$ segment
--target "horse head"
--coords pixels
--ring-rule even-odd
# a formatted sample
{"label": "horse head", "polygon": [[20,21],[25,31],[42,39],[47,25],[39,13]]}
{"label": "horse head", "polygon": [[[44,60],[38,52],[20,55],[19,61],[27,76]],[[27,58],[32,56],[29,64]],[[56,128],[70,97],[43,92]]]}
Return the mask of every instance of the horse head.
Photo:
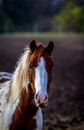
{"label": "horse head", "polygon": [[34,40],[30,42],[30,52],[28,61],[29,65],[28,65],[29,81],[30,85],[34,95],[34,101],[36,106],[39,107],[45,107],[47,105],[48,101],[48,96],[50,88],[50,86],[52,75],[53,62],[52,61],[51,54],[53,50],[54,46],[54,43],[52,41],[50,42],[49,43],[47,46],[44,46],[40,43],[38,43],[38,46],[35,41],[36,40]]}

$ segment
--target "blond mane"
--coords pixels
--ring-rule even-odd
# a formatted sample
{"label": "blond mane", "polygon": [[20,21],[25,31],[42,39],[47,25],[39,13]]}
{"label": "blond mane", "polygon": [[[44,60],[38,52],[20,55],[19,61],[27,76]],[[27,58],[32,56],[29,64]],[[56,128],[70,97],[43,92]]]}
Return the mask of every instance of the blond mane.
{"label": "blond mane", "polygon": [[17,64],[17,66],[14,73],[12,78],[11,81],[11,89],[10,96],[11,94],[10,99],[13,103],[18,97],[19,97],[23,88],[27,86],[29,82],[28,73],[28,62],[29,52],[29,48],[26,48],[26,50],[23,54],[19,60]]}

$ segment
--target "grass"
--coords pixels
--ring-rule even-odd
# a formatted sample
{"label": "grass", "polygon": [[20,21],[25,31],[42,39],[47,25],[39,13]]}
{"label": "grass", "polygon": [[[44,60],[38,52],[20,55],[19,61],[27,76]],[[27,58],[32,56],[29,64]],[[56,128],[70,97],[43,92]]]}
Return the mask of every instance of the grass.
{"label": "grass", "polygon": [[52,38],[61,37],[74,36],[80,35],[84,36],[84,34],[83,34],[79,33],[81,34],[75,33],[70,32],[72,33],[68,32],[69,33],[57,33],[53,32],[39,33],[40,32],[36,33],[36,32],[31,33],[29,32],[30,33],[26,32],[28,33],[21,32],[23,33],[19,32],[15,32],[17,33],[8,33],[0,34],[0,37],[24,37],[25,38],[26,37],[31,38],[35,37],[36,39],[36,37],[40,38],[44,37],[42,38]]}

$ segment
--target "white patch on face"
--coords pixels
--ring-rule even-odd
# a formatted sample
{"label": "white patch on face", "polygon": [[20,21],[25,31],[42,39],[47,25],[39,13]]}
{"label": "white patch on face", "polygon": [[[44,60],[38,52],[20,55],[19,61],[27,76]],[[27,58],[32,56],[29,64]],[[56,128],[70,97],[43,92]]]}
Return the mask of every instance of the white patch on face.
{"label": "white patch on face", "polygon": [[47,94],[47,82],[48,76],[47,78],[47,73],[45,65],[45,62],[43,57],[41,57],[37,67],[35,69],[35,82],[36,94],[39,93],[39,95],[45,96],[43,95]]}
{"label": "white patch on face", "polygon": [[36,130],[42,130],[43,124],[43,120],[41,108],[39,108],[37,112],[35,117],[34,118],[36,119],[36,123],[38,124],[36,124],[37,126]]}

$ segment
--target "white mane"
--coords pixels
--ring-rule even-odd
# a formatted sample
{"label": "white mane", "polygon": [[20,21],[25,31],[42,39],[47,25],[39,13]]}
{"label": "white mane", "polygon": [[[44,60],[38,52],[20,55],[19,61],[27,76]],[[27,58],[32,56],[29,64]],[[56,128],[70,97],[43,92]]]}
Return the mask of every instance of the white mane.
{"label": "white mane", "polygon": [[18,61],[17,66],[12,78],[11,89],[11,97],[10,95],[11,99],[9,100],[14,101],[16,100],[16,97],[17,99],[20,94],[23,88],[27,86],[29,82],[28,73],[28,60],[29,52],[29,48],[26,49],[26,50],[19,60],[19,63]]}

